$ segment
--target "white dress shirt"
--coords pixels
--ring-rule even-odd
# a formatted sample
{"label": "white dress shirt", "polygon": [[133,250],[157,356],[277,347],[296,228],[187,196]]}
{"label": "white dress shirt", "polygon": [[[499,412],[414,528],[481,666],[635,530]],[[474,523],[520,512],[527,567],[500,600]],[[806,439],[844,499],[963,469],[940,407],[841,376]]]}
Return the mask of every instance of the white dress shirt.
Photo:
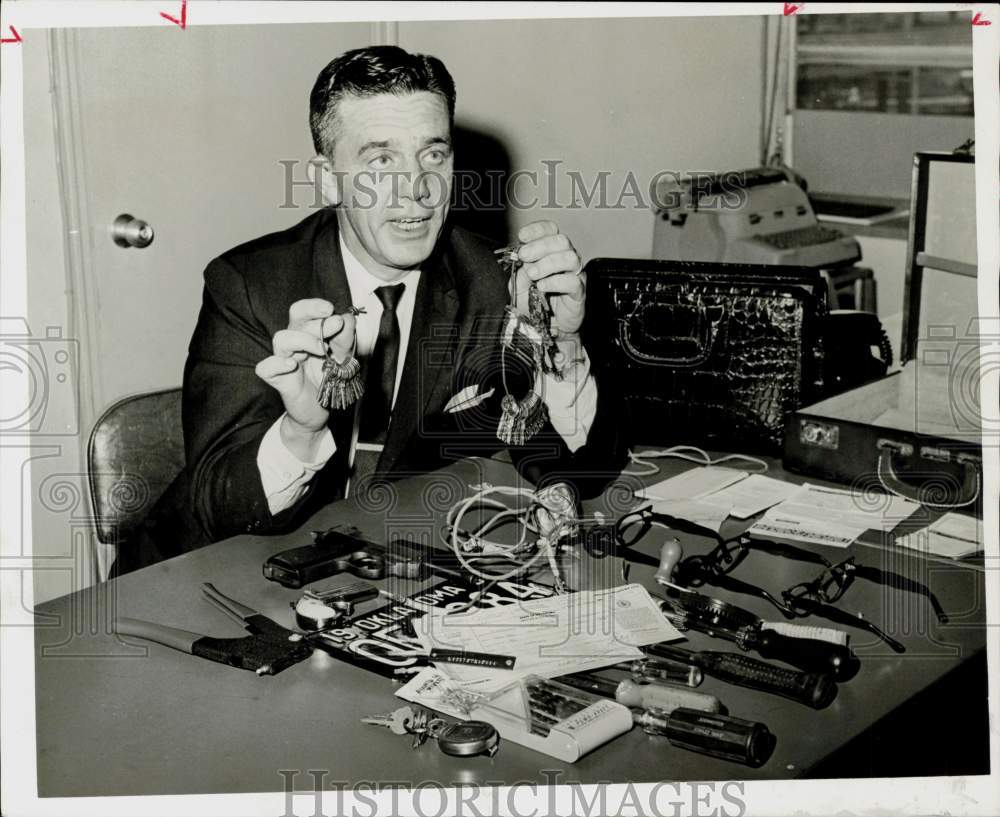
{"label": "white dress shirt", "polygon": [[[328,427],[324,431],[315,461],[305,464],[285,446],[279,433],[283,415],[266,432],[258,449],[257,464],[270,512],[275,514],[292,507],[305,495],[313,475],[324,466],[336,450],[332,434]],[[539,375],[535,387],[547,406],[552,426],[563,438],[571,451],[575,451],[585,443],[596,412],[597,392],[596,383],[589,371],[589,361],[585,351],[575,381],[558,381],[550,375]],[[383,308],[375,290],[387,283],[372,275],[350,251],[340,237],[340,247],[353,306],[367,310],[356,318],[357,356],[362,361],[370,354],[376,341]],[[415,269],[394,283],[405,283],[405,288],[396,309],[400,330],[399,362],[404,362],[408,346],[417,289],[421,272]],[[403,366],[398,364],[393,399],[394,404],[400,386]]]}

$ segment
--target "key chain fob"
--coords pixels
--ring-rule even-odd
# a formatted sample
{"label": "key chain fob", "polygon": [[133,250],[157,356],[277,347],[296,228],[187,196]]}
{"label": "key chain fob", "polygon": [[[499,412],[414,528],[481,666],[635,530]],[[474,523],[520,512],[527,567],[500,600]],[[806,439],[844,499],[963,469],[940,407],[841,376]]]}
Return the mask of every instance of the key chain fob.
{"label": "key chain fob", "polygon": [[432,734],[442,752],[452,756],[472,756],[485,753],[491,757],[498,751],[500,737],[494,726],[483,721],[470,720],[443,725]]}

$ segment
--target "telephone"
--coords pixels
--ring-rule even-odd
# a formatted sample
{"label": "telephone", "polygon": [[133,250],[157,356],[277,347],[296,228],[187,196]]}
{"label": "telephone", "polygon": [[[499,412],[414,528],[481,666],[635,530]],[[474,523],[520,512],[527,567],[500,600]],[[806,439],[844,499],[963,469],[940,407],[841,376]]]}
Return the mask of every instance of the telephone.
{"label": "telephone", "polygon": [[885,376],[893,360],[891,343],[876,314],[854,310],[831,310],[824,325],[824,395],[829,396],[835,395]]}

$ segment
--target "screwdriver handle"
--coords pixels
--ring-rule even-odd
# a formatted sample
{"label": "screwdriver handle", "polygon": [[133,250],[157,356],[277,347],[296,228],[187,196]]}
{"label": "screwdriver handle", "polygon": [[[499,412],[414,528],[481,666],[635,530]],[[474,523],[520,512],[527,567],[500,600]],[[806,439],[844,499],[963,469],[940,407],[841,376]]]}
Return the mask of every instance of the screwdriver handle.
{"label": "screwdriver handle", "polygon": [[807,673],[796,670],[775,666],[742,654],[719,652],[701,652],[696,654],[698,663],[706,673],[729,683],[781,696],[816,709],[822,709],[833,701],[837,693],[836,684],[830,674]]}
{"label": "screwdriver handle", "polygon": [[694,709],[710,713],[718,713],[722,711],[722,705],[718,698],[709,694],[697,692],[687,688],[669,686],[665,684],[637,684],[630,680],[624,680],[618,685],[615,695],[615,699],[626,706],[647,709],[655,709],[670,712],[678,708]]}
{"label": "screwdriver handle", "polygon": [[632,680],[636,683],[671,683],[689,687],[699,687],[703,680],[703,674],[701,669],[689,663],[647,657],[630,663],[615,665],[617,669],[626,669],[630,672]]}
{"label": "screwdriver handle", "polygon": [[860,667],[860,662],[847,645],[836,644],[818,639],[790,637],[769,629],[761,629],[754,640],[754,649],[761,657],[780,661],[790,664],[810,673],[829,674],[837,681],[848,681],[856,675]]}

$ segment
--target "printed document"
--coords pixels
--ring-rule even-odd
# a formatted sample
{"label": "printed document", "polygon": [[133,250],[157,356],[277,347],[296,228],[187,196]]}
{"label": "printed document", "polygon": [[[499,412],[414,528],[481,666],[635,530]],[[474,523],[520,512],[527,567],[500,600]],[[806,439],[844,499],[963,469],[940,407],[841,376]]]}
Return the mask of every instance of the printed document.
{"label": "printed document", "polygon": [[636,492],[638,496],[653,500],[677,500],[698,498],[712,493],[744,479],[748,476],[748,472],[717,466],[695,467]]}
{"label": "printed document", "polygon": [[746,478],[711,493],[698,497],[703,502],[729,506],[729,514],[740,519],[745,519],[784,501],[799,491],[799,486],[759,474],[751,474]]}
{"label": "printed document", "polygon": [[413,622],[418,637],[424,647],[514,656],[516,661],[512,670],[442,663],[436,664],[439,670],[466,688],[484,693],[493,692],[527,674],[537,674],[550,678],[569,673],[591,670],[643,657],[639,646],[684,638],[676,628],[666,620],[655,601],[642,585],[632,584],[616,588],[570,593],[461,614],[430,613]]}
{"label": "printed document", "polygon": [[918,503],[902,498],[880,493],[844,490],[805,484],[783,502],[771,508],[748,531],[766,538],[779,538],[837,547],[847,547],[868,530],[890,531],[921,507]]}
{"label": "printed document", "polygon": [[952,559],[958,559],[973,555],[983,549],[982,522],[974,518],[955,513],[947,513],[938,519],[927,528],[907,533],[896,538],[896,544],[913,549]]}

